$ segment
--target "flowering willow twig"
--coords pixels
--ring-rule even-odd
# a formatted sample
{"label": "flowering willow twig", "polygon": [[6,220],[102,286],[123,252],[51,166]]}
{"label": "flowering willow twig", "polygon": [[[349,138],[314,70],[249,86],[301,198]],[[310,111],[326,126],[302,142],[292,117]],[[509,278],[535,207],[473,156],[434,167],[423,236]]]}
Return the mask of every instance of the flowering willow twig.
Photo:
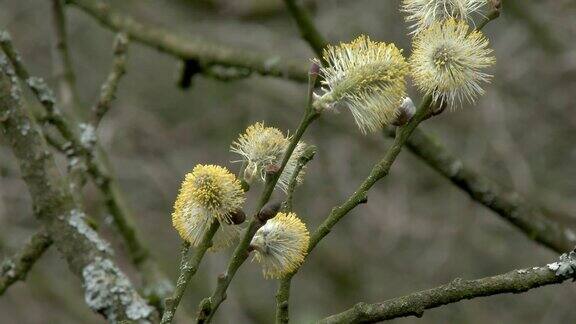
{"label": "flowering willow twig", "polygon": [[518,294],[536,288],[548,285],[561,283],[569,279],[576,279],[576,252],[572,252],[561,255],[558,261],[543,266],[514,270],[504,274],[473,280],[454,279],[451,283],[434,288],[387,300],[383,302],[373,304],[359,303],[344,312],[327,317],[317,322],[322,324],[351,323],[370,323],[411,316],[421,317],[426,309],[430,309],[457,302],[470,299],[508,293]]}
{"label": "flowering willow twig", "polygon": [[[20,165],[22,177],[28,186],[38,219],[45,227],[58,249],[64,256],[71,271],[81,278],[84,288],[86,302],[92,310],[101,314],[111,321],[131,320],[136,321],[153,321],[157,319],[157,314],[139,295],[123,272],[112,262],[111,255],[112,251],[108,243],[101,239],[98,234],[86,224],[83,211],[76,205],[69,188],[55,175],[59,174],[53,156],[46,147],[38,126],[34,120],[30,118],[23,105],[21,90],[17,82],[17,76],[5,60],[0,60],[0,126]],[[1,35],[3,40],[7,35]]]}
{"label": "flowering willow twig", "polygon": [[165,308],[161,323],[164,324],[171,323],[175,315],[176,310],[183,296],[189,281],[196,272],[205,253],[211,247],[213,238],[220,225],[219,221],[214,221],[210,227],[205,233],[200,243],[191,256],[188,256],[188,253],[190,245],[187,241],[183,245],[181,256],[180,274],[177,281],[175,289],[171,297],[167,298],[165,302]]}
{"label": "flowering willow twig", "polygon": [[24,247],[13,256],[5,259],[0,264],[0,297],[6,290],[6,289],[19,280],[24,280],[27,274],[34,264],[52,244],[52,240],[46,230],[40,230],[31,237]]}
{"label": "flowering willow twig", "polygon": [[[85,160],[88,173],[104,196],[105,203],[108,208],[116,226],[125,242],[132,262],[141,272],[146,286],[145,292],[151,302],[159,306],[161,300],[171,289],[169,283],[156,264],[150,257],[150,253],[140,240],[115,181],[105,170],[105,166],[96,159],[90,143],[95,135],[90,129],[94,130],[91,126],[87,126],[84,136],[79,136],[73,126],[63,115],[57,106],[53,93],[41,78],[32,77],[24,66],[20,57],[13,46],[8,33],[0,30],[0,46],[14,67],[16,74],[20,79],[24,80],[45,108],[47,115],[47,120],[53,124],[67,142],[66,147],[66,152],[72,168],[81,167],[79,161]],[[75,181],[70,181],[73,191],[77,190],[76,185],[79,184]]]}
{"label": "flowering willow twig", "polygon": [[[345,203],[333,209],[327,218],[313,234],[310,243],[308,252],[311,252],[321,239],[328,234],[333,226],[350,211],[358,205],[367,201],[367,192],[377,181],[387,175],[393,163],[400,152],[404,144],[409,141],[410,136],[420,123],[434,115],[432,111],[433,99],[431,95],[426,95],[413,118],[404,126],[397,128],[394,137],[394,142],[380,162],[375,165],[368,177]],[[296,271],[281,280],[276,296],[277,302],[276,319],[277,323],[287,323],[289,318],[288,310],[288,306],[290,290],[290,282]],[[488,14],[486,21],[480,28],[484,27],[488,22],[498,17],[499,12],[499,7],[495,7],[492,11],[497,11],[498,14]],[[311,42],[310,46],[315,46]]]}
{"label": "flowering willow twig", "polygon": [[251,241],[257,230],[265,224],[267,219],[260,216],[264,207],[268,202],[277,183],[289,159],[309,125],[321,115],[312,105],[313,91],[317,73],[313,70],[309,77],[307,101],[305,111],[296,131],[291,140],[284,154],[282,161],[275,172],[267,174],[264,187],[257,204],[254,215],[245,233],[230,259],[226,272],[218,277],[218,282],[216,288],[211,296],[201,301],[198,308],[198,316],[196,320],[197,323],[206,323],[210,322],[219,306],[224,300],[226,296],[226,291],[237,271],[249,255],[248,251]]}

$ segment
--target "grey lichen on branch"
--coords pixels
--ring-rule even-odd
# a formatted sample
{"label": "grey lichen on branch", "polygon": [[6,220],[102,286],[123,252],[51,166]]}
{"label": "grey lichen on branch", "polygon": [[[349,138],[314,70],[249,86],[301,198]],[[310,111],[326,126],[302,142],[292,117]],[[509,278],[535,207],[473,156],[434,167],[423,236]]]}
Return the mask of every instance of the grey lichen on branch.
{"label": "grey lichen on branch", "polygon": [[20,165],[21,174],[28,187],[33,202],[35,214],[53,240],[55,245],[65,258],[71,271],[81,278],[85,286],[85,298],[93,296],[94,292],[88,284],[93,279],[88,276],[94,272],[88,270],[96,268],[106,269],[106,276],[98,279],[111,283],[98,293],[106,293],[110,302],[105,304],[90,305],[93,310],[106,316],[112,322],[123,320],[144,321],[157,319],[157,313],[145,303],[120,270],[116,268],[110,260],[110,255],[106,249],[107,245],[94,231],[79,231],[79,228],[90,228],[78,224],[84,220],[77,217],[78,210],[65,179],[60,176],[52,155],[47,148],[38,126],[25,111],[16,74],[3,57],[0,63],[0,127]]}
{"label": "grey lichen on branch", "polygon": [[412,316],[421,317],[426,309],[434,308],[464,300],[507,293],[522,293],[535,288],[548,285],[561,283],[569,279],[576,279],[576,252],[572,251],[562,255],[557,261],[544,266],[514,270],[504,274],[473,280],[456,279],[445,285],[373,304],[359,303],[344,312],[322,319],[318,323],[326,324],[345,323],[369,323],[383,321],[403,317]]}
{"label": "grey lichen on branch", "polygon": [[[94,124],[82,123],[77,127],[66,118],[56,104],[56,99],[52,91],[42,78],[34,77],[30,75],[17,52],[14,48],[9,35],[6,31],[0,31],[0,46],[14,67],[18,77],[26,82],[46,110],[46,119],[55,126],[66,141],[64,150],[69,161],[69,171],[71,180],[69,185],[74,193],[83,185],[86,174],[90,176],[103,195],[105,202],[117,228],[126,244],[128,252],[134,265],[139,269],[144,280],[145,287],[144,291],[148,299],[159,308],[161,308],[161,300],[170,293],[173,287],[156,263],[151,259],[149,251],[138,236],[136,228],[118,187],[113,177],[111,177],[105,165],[98,160],[94,152],[97,147],[95,128]],[[117,65],[113,70],[112,85],[104,88],[103,95],[108,106],[113,96],[120,76]],[[123,69],[127,40],[121,35],[116,45],[116,51],[120,53],[116,63]],[[53,143],[51,137],[47,136],[48,142]]]}

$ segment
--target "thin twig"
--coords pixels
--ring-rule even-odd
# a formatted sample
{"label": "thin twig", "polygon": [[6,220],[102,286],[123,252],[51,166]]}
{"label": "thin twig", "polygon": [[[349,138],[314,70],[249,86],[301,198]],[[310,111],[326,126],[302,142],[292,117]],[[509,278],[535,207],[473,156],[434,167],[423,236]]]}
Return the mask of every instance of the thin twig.
{"label": "thin twig", "polygon": [[63,0],[52,0],[52,11],[56,50],[55,63],[55,70],[60,81],[59,86],[59,96],[64,106],[68,108],[76,108],[80,106],[80,102],[76,85],[76,78],[68,45],[68,40],[66,18],[64,8]]}
{"label": "thin twig", "polygon": [[387,300],[383,302],[374,304],[359,303],[344,312],[327,317],[317,322],[324,324],[349,323],[370,323],[411,316],[422,317],[425,310],[465,300],[476,298],[508,293],[518,294],[536,288],[548,285],[561,283],[569,279],[576,279],[576,253],[572,252],[562,255],[558,261],[544,266],[514,270],[504,274],[473,280],[454,279],[451,283],[434,288]]}
{"label": "thin twig", "polygon": [[190,243],[184,242],[181,254],[180,274],[177,281],[176,287],[171,297],[167,298],[165,302],[165,310],[161,322],[163,324],[171,323],[175,315],[176,310],[183,296],[188,283],[197,270],[205,253],[212,245],[212,240],[220,225],[219,221],[214,221],[206,233],[192,255],[188,256],[188,251],[190,247]]}
{"label": "thin twig", "polygon": [[119,82],[121,78],[126,72],[126,57],[128,46],[128,36],[122,33],[118,33],[114,41],[114,56],[111,70],[101,88],[101,91],[99,99],[97,103],[93,108],[93,120],[92,124],[95,129],[97,128],[104,115],[109,111],[112,101],[115,97]]}
{"label": "thin twig", "polygon": [[21,250],[17,252],[14,256],[4,259],[0,265],[0,296],[13,284],[16,282],[25,280],[27,274],[35,263],[52,244],[52,240],[49,235],[45,230],[40,230],[39,232],[35,233]]}

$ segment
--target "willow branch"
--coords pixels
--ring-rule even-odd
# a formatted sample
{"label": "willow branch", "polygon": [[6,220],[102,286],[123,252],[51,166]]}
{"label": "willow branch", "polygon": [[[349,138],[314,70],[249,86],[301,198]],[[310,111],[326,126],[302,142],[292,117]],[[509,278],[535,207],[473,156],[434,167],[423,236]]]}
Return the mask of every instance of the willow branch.
{"label": "willow branch", "polygon": [[148,26],[139,22],[127,15],[113,9],[105,2],[98,0],[69,0],[67,1],[92,16],[103,25],[115,31],[125,32],[133,40],[152,47],[183,60],[196,60],[201,64],[206,66],[217,65],[232,67],[245,68],[265,76],[281,77],[298,81],[306,81],[306,65],[301,63],[287,60],[278,55],[263,55],[257,51],[239,49],[199,39],[190,39],[179,36],[167,30],[157,27]]}
{"label": "willow branch", "polygon": [[119,82],[121,78],[126,72],[126,56],[128,45],[128,36],[120,32],[116,37],[114,43],[114,56],[111,70],[101,88],[101,91],[99,99],[97,103],[93,108],[94,117],[93,118],[93,127],[97,128],[104,115],[109,111],[112,101],[115,97]]}
{"label": "willow branch", "polygon": [[220,223],[218,221],[214,221],[204,235],[200,243],[192,255],[188,256],[188,251],[190,246],[187,242],[183,244],[182,254],[180,269],[180,274],[177,281],[176,287],[171,297],[167,298],[165,303],[166,307],[161,322],[163,324],[171,323],[175,315],[176,310],[183,296],[188,283],[197,270],[206,252],[212,245],[212,240],[219,227]]}
{"label": "willow branch", "polygon": [[[157,314],[139,295],[123,272],[113,263],[109,244],[100,238],[98,234],[86,224],[83,211],[76,206],[69,188],[59,173],[52,155],[47,148],[38,126],[24,109],[21,92],[16,75],[6,61],[2,60],[0,64],[0,127],[19,163],[22,176],[29,189],[38,219],[45,228],[59,250],[65,258],[71,271],[82,280],[84,289],[86,302],[92,310],[101,314],[111,321],[131,320],[135,321],[156,320]],[[6,40],[6,33],[0,33],[0,40]]]}
{"label": "willow branch", "polygon": [[[416,130],[407,142],[407,147],[427,164],[463,191],[469,194],[471,198],[485,206],[499,215],[517,228],[531,239],[559,253],[569,251],[576,243],[576,235],[573,231],[546,215],[544,211],[539,208],[532,206],[518,193],[512,190],[505,190],[492,181],[466,166],[461,160],[454,156],[436,139],[421,130]],[[388,135],[392,135],[392,130],[388,128]]]}
{"label": "willow branch", "polygon": [[55,39],[56,43],[55,70],[60,81],[59,84],[59,92],[63,105],[69,107],[79,107],[80,102],[76,85],[76,78],[68,45],[68,38],[66,26],[66,18],[64,10],[63,0],[52,0],[52,13]]}
{"label": "willow branch", "polygon": [[318,322],[323,324],[350,323],[370,323],[411,316],[421,317],[426,309],[430,309],[457,302],[476,298],[508,293],[519,294],[535,288],[553,284],[558,284],[570,279],[576,279],[576,253],[573,251],[561,256],[558,261],[549,264],[545,266],[514,270],[504,274],[473,280],[456,279],[450,283],[442,286],[373,304],[359,303],[344,312],[324,318]]}
{"label": "willow branch", "polygon": [[4,259],[0,266],[0,297],[13,284],[18,281],[24,281],[27,274],[35,263],[52,244],[52,240],[45,230],[40,230],[39,232],[35,233],[21,250],[11,257]]}
{"label": "willow branch", "polygon": [[114,180],[108,173],[103,164],[98,161],[94,155],[93,148],[95,141],[94,127],[84,123],[81,136],[75,128],[64,116],[56,105],[55,97],[43,79],[31,76],[23,64],[22,60],[14,48],[7,32],[1,32],[0,39],[0,46],[14,67],[18,77],[26,82],[46,110],[47,115],[46,119],[53,124],[67,142],[65,150],[69,163],[70,172],[74,175],[70,182],[72,193],[79,191],[83,181],[78,178],[83,178],[85,172],[89,175],[102,193],[107,207],[121,236],[125,242],[132,263],[141,271],[145,284],[145,292],[149,300],[157,306],[161,308],[161,301],[172,289],[170,283],[152,259],[149,252],[140,239],[131,216],[124,202],[123,197]]}
{"label": "willow branch", "polygon": [[251,241],[257,230],[266,223],[266,219],[262,219],[259,215],[262,210],[269,200],[278,180],[295,148],[307,129],[320,115],[312,106],[313,89],[316,79],[316,75],[311,74],[308,84],[308,97],[305,111],[295,133],[292,137],[277,171],[267,174],[266,178],[266,182],[257,204],[254,215],[245,233],[230,259],[226,272],[218,277],[217,287],[211,296],[201,301],[198,311],[197,323],[209,323],[220,305],[226,297],[226,292],[228,287],[239,268],[249,256],[248,249]]}

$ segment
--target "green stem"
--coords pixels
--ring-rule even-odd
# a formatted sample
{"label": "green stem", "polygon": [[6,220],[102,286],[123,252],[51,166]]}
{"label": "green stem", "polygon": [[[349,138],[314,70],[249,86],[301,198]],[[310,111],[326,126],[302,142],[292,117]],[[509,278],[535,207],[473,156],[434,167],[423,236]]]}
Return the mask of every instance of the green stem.
{"label": "green stem", "polygon": [[213,221],[212,225],[204,235],[199,245],[192,255],[188,256],[188,251],[190,247],[190,244],[186,242],[183,245],[181,256],[180,274],[174,291],[171,297],[167,298],[165,302],[165,310],[161,322],[163,324],[171,323],[175,315],[176,310],[183,296],[188,283],[197,270],[206,252],[212,245],[212,240],[220,225],[219,221]]}

